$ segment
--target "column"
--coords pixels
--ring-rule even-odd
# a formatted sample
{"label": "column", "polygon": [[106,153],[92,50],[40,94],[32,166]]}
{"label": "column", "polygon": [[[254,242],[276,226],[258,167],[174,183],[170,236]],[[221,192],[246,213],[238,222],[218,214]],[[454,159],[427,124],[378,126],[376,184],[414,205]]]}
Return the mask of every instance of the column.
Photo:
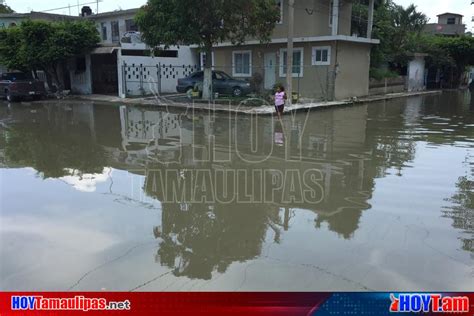
{"label": "column", "polygon": [[339,0],[333,0],[332,17],[332,36],[336,36],[338,35],[339,17]]}

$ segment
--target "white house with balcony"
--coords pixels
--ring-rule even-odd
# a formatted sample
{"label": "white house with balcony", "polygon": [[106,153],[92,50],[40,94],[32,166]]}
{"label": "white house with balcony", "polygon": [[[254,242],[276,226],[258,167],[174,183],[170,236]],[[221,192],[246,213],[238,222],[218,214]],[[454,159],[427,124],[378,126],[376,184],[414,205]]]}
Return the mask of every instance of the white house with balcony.
{"label": "white house with balcony", "polygon": [[86,14],[84,18],[89,19],[95,23],[101,38],[100,46],[86,56],[82,56],[70,61],[69,67],[72,93],[81,94],[106,94],[117,95],[121,97],[169,93],[175,93],[178,79],[186,76],[198,69],[198,59],[196,50],[186,46],[152,49],[142,42],[139,30],[134,18],[139,9],[130,9],[96,14]]}

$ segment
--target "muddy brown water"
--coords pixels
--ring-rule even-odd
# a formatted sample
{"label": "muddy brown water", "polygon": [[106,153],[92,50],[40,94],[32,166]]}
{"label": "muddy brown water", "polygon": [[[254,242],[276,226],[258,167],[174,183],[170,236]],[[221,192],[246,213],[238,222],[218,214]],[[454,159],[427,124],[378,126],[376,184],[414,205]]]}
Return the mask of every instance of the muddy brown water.
{"label": "muddy brown water", "polygon": [[211,290],[326,291],[408,290],[413,291],[473,291],[474,286],[474,102],[468,93],[445,93],[438,96],[415,97],[363,105],[287,115],[279,122],[272,118],[188,112],[169,112],[164,109],[58,101],[47,104],[0,104],[0,290],[66,290],[207,291]]}

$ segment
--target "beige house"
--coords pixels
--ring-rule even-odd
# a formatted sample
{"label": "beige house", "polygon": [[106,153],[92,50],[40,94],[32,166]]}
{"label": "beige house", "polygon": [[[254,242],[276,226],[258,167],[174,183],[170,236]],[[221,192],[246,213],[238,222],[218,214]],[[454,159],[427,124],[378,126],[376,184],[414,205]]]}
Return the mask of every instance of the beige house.
{"label": "beige house", "polygon": [[[352,5],[351,0],[295,0],[294,44],[293,75],[293,90],[299,93],[300,97],[316,100],[324,100],[343,99],[368,95],[370,58],[371,45],[378,44],[379,40],[371,39],[373,15],[373,0],[370,1],[367,37],[351,36]],[[212,61],[215,69],[224,71],[233,77],[252,80],[260,76],[262,89],[271,89],[277,83],[286,83],[286,71],[288,16],[288,0],[276,0],[281,12],[281,18],[274,30],[270,43],[262,44],[257,40],[249,40],[242,45],[236,46],[229,43],[220,43],[213,51]]]}
{"label": "beige house", "polygon": [[425,33],[434,35],[455,36],[459,36],[465,34],[466,26],[463,22],[463,15],[455,13],[445,13],[437,16],[439,21],[436,23],[432,23],[426,24],[424,29]]}

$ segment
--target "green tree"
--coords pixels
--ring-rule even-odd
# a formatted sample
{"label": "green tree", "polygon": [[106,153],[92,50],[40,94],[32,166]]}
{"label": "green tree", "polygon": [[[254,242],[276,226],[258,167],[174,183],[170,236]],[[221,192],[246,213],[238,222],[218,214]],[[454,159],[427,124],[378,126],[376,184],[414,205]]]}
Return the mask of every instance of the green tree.
{"label": "green tree", "polygon": [[459,87],[466,70],[467,66],[474,65],[474,38],[470,36],[449,37],[439,36],[424,36],[420,42],[420,46],[422,51],[429,54],[428,60],[428,66],[433,66],[441,70],[445,75],[447,80],[453,88]]}
{"label": "green tree", "polygon": [[8,5],[4,4],[0,4],[0,14],[5,14],[12,13],[15,11],[11,9]]}
{"label": "green tree", "polygon": [[[211,52],[214,45],[228,40],[234,44],[242,44],[248,37],[257,38],[263,42],[268,41],[272,31],[279,18],[279,10],[274,0],[234,0],[230,1],[220,0],[148,0],[147,4],[143,6],[137,15],[136,20],[142,32],[144,41],[152,47],[176,45],[198,45],[207,56],[211,56]],[[209,100],[212,72],[210,58],[206,58],[204,69],[203,97]]]}
{"label": "green tree", "polygon": [[374,37],[380,39],[381,43],[373,48],[371,61],[372,67],[377,68],[389,66],[390,68],[398,70],[406,65],[410,59],[409,54],[417,51],[419,46],[419,42],[422,35],[422,31],[428,20],[426,16],[417,10],[416,6],[412,4],[406,8],[396,4],[390,0],[382,2],[376,9],[374,15],[374,26],[373,31]]}
{"label": "green tree", "polygon": [[0,63],[11,69],[28,70],[43,70],[54,82],[60,91],[65,87],[62,79],[59,75],[59,67],[63,65],[69,58],[80,55],[86,54],[94,48],[100,40],[99,35],[93,23],[89,21],[69,21],[53,22],[28,20],[23,22],[17,27],[5,29],[0,31]]}

